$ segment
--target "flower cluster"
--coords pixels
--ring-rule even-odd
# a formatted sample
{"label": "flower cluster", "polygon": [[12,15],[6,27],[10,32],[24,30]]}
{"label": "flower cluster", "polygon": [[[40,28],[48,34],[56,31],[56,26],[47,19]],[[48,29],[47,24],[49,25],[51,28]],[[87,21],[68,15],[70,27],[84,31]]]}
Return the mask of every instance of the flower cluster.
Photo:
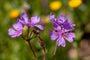
{"label": "flower cluster", "polygon": [[[42,25],[36,24],[40,22],[40,16],[39,18],[36,16],[32,16],[31,19],[28,18],[26,13],[22,13],[22,16],[21,14],[20,19],[17,19],[17,23],[14,23],[13,26],[14,29],[10,28],[9,27],[8,34],[9,35],[13,38],[17,37],[21,35],[23,36],[22,37],[23,39],[27,41],[31,49],[36,60],[38,60],[38,59],[31,45],[30,40],[36,37],[37,36],[39,38],[39,42],[41,46],[42,48],[43,46],[44,53],[43,57],[44,55],[43,59],[46,60],[46,53],[45,44],[44,40],[40,37],[40,33],[39,30],[33,29],[34,30],[30,31],[29,32],[30,28],[36,27],[40,29],[41,30],[43,30],[44,29]],[[60,45],[64,47],[66,46],[65,41],[65,39],[69,41],[71,44],[73,41],[74,36],[75,38],[75,34],[71,32],[70,32],[73,28],[75,25],[76,24],[72,24],[68,22],[68,19],[65,19],[65,16],[61,15],[56,19],[54,14],[53,16],[51,12],[49,17],[50,21],[54,22],[53,23],[53,26],[55,30],[54,32],[54,30],[50,30],[49,34],[50,32],[50,36],[51,40],[53,40],[57,39],[56,45],[57,43],[55,50],[53,58],[53,60],[55,59],[56,52],[57,50],[57,46],[61,46]],[[26,36],[22,35],[22,34],[23,32],[23,28],[24,30],[26,26],[28,26],[27,35],[27,39]],[[32,37],[33,32],[35,35],[36,34],[37,35]]]}
{"label": "flower cluster", "polygon": [[[21,19],[17,19],[17,23],[15,23],[13,24],[14,29],[11,28],[9,28],[9,30],[8,30],[8,35],[10,35],[13,38],[20,36],[23,33],[23,29],[25,24],[26,25],[30,27],[33,28],[33,27],[36,27],[39,28],[40,30],[43,30],[43,26],[41,25],[36,24],[40,22],[40,17],[38,19],[37,16],[32,16],[31,19],[29,20],[29,18],[28,18],[26,13],[22,13],[22,15],[20,16]],[[14,30],[14,29],[16,29]]]}
{"label": "flower cluster", "polygon": [[53,40],[57,39],[57,43],[56,41],[57,46],[61,46],[60,45],[64,47],[65,47],[65,39],[69,41],[71,44],[73,41],[74,36],[75,38],[75,34],[70,32],[73,28],[75,25],[76,24],[72,24],[68,22],[68,19],[65,19],[65,16],[61,15],[56,19],[54,14],[53,16],[51,12],[49,17],[50,21],[52,21],[53,22],[53,26],[56,31],[50,30],[49,34],[50,32],[50,39]]}

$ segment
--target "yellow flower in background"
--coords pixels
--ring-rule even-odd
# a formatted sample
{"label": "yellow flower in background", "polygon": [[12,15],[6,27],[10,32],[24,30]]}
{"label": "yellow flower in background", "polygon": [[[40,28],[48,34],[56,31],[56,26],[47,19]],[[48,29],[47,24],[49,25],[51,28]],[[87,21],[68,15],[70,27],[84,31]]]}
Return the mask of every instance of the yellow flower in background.
{"label": "yellow flower in background", "polygon": [[17,10],[12,10],[9,12],[9,16],[12,18],[17,18],[19,15],[19,11]]}
{"label": "yellow flower in background", "polygon": [[75,8],[81,5],[82,4],[82,0],[70,0],[68,3],[69,6],[73,8]]}
{"label": "yellow flower in background", "polygon": [[60,7],[61,9],[61,5],[62,5],[60,1],[55,1],[51,2],[49,6],[51,10],[54,10],[55,11],[59,9]]}

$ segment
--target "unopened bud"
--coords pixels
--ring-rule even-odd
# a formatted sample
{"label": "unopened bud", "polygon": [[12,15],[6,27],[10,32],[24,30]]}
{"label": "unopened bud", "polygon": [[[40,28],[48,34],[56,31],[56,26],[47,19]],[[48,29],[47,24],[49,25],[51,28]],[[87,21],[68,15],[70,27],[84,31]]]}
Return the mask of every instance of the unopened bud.
{"label": "unopened bud", "polygon": [[39,30],[33,30],[34,33],[38,35],[37,36],[40,34]]}

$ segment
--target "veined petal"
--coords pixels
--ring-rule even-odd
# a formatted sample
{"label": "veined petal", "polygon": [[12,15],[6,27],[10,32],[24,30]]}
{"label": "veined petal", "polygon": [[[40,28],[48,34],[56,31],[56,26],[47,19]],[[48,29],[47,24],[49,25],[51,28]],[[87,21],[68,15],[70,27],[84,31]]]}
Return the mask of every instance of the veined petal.
{"label": "veined petal", "polygon": [[15,38],[17,36],[15,35],[11,35],[12,38]]}
{"label": "veined petal", "polygon": [[75,37],[75,33],[69,33],[69,37],[70,35],[73,39]]}
{"label": "veined petal", "polygon": [[23,25],[19,22],[15,23],[14,22],[13,26],[16,30],[20,30],[23,29]]}
{"label": "veined petal", "polygon": [[28,21],[28,18],[26,13],[24,13],[26,12],[22,13],[21,17],[20,15],[22,21],[24,21],[27,25]]}
{"label": "veined petal", "polygon": [[32,28],[35,26],[33,22],[32,24],[30,19],[27,25]]}
{"label": "veined petal", "polygon": [[65,16],[64,15],[60,15],[58,19],[60,20],[64,20],[65,18]]}
{"label": "veined petal", "polygon": [[55,20],[55,16],[54,14],[53,16],[51,11],[50,14],[49,19],[54,22],[55,22],[56,18]]}
{"label": "veined petal", "polygon": [[59,19],[62,17],[60,16],[61,17],[57,19],[57,22],[60,26],[63,25],[66,20],[63,18],[64,19]]}
{"label": "veined petal", "polygon": [[31,23],[35,24],[39,22],[40,22],[40,16],[38,19],[37,16],[32,16],[31,19]]}
{"label": "veined petal", "polygon": [[16,35],[17,37],[21,35],[23,32],[23,30],[17,30],[16,34],[17,33]]}
{"label": "veined petal", "polygon": [[61,30],[61,26],[60,26],[56,23],[54,21],[53,26],[57,31],[60,31]]}
{"label": "veined petal", "polygon": [[64,21],[62,20],[57,20],[57,22],[60,26],[63,25]]}
{"label": "veined petal", "polygon": [[74,25],[70,23],[68,23],[68,19],[67,21],[66,19],[63,25],[63,28],[68,30],[72,30]]}
{"label": "veined petal", "polygon": [[52,40],[56,40],[54,39],[58,38],[58,33],[52,30],[50,30],[49,35],[50,33],[50,39]]}
{"label": "veined petal", "polygon": [[15,35],[16,33],[16,31],[14,29],[10,28],[9,27],[8,34],[9,35]]}
{"label": "veined petal", "polygon": [[19,22],[23,24],[25,24],[25,22],[24,21],[17,18],[17,22]]}
{"label": "veined petal", "polygon": [[74,39],[75,35],[74,33],[66,33],[68,34],[64,35],[66,40],[68,40],[71,44],[73,41],[73,37]]}
{"label": "veined petal", "polygon": [[33,24],[29,24],[28,23],[29,27],[33,28],[35,25]]}
{"label": "veined petal", "polygon": [[65,41],[63,37],[59,37],[57,40],[56,44],[59,46],[61,45],[61,46],[65,47],[66,43],[65,45]]}
{"label": "veined petal", "polygon": [[16,36],[16,31],[11,28],[8,30],[8,35],[9,35],[13,38],[17,37]]}
{"label": "veined petal", "polygon": [[63,47],[65,47],[66,46],[65,39],[61,45]]}
{"label": "veined petal", "polygon": [[23,32],[22,30],[16,30],[16,31],[11,28],[8,30],[8,35],[11,35],[12,39],[13,38],[20,36]]}
{"label": "veined petal", "polygon": [[44,29],[42,25],[34,25],[37,27],[41,30],[43,30]]}

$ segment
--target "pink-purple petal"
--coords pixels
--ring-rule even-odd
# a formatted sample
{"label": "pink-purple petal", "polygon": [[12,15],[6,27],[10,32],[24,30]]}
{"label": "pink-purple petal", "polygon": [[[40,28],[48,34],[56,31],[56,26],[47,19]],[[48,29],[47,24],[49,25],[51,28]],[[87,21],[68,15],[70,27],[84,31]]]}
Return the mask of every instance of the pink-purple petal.
{"label": "pink-purple petal", "polygon": [[42,25],[34,25],[41,30],[43,30],[44,29]]}
{"label": "pink-purple petal", "polygon": [[29,27],[33,28],[35,25],[33,24],[29,24],[28,23]]}
{"label": "pink-purple petal", "polygon": [[73,29],[73,24],[69,23],[68,20],[65,20],[64,24],[63,22],[63,28],[69,30]]}
{"label": "pink-purple petal", "polygon": [[19,22],[15,23],[14,22],[13,26],[16,30],[20,30],[23,29],[23,25]]}
{"label": "pink-purple petal", "polygon": [[25,24],[25,22],[24,21],[17,18],[17,22],[19,22],[23,24]]}
{"label": "pink-purple petal", "polygon": [[65,47],[66,46],[65,39],[61,45],[63,47]]}
{"label": "pink-purple petal", "polygon": [[55,16],[54,14],[53,16],[51,11],[50,14],[49,19],[54,22],[55,22],[56,18],[55,20]]}
{"label": "pink-purple petal", "polygon": [[20,15],[22,21],[24,21],[27,25],[28,21],[28,18],[26,13],[24,13],[26,12],[22,13],[21,17]]}
{"label": "pink-purple petal", "polygon": [[75,34],[75,33],[69,33],[69,36],[72,36],[73,39],[76,35]]}
{"label": "pink-purple petal", "polygon": [[40,22],[40,16],[38,19],[37,16],[32,16],[31,19],[31,23],[35,24],[39,22]]}
{"label": "pink-purple petal", "polygon": [[56,46],[60,46],[60,45],[64,47],[65,47],[66,43],[65,45],[65,41],[63,37],[59,37],[57,40],[56,44],[58,45]]}
{"label": "pink-purple petal", "polygon": [[56,46],[60,46],[60,45],[64,47],[65,47],[66,43],[65,45],[65,41],[63,37],[59,37],[57,40],[56,44],[58,45]]}
{"label": "pink-purple petal", "polygon": [[16,31],[11,28],[8,30],[8,35],[9,35],[13,38],[20,36],[23,32],[22,30],[16,30]]}
{"label": "pink-purple petal", "polygon": [[65,19],[65,16],[64,15],[60,15],[58,19],[63,20]]}
{"label": "pink-purple petal", "polygon": [[8,34],[9,35],[15,35],[16,31],[14,29],[10,28],[9,27]]}
{"label": "pink-purple petal", "polygon": [[74,33],[68,33],[65,35],[65,39],[69,41],[71,44],[73,41],[73,37],[74,39],[75,35]]}
{"label": "pink-purple petal", "polygon": [[15,35],[11,35],[12,38],[18,37]]}
{"label": "pink-purple petal", "polygon": [[55,30],[60,31],[61,30],[61,26],[60,26],[56,23],[54,21],[53,25],[54,29],[57,29]]}
{"label": "pink-purple petal", "polygon": [[17,37],[21,35],[23,32],[23,30],[19,30],[15,33],[18,33],[16,35]]}
{"label": "pink-purple petal", "polygon": [[50,30],[49,35],[50,33],[50,39],[52,40],[56,40],[54,39],[58,38],[58,33],[52,30]]}

